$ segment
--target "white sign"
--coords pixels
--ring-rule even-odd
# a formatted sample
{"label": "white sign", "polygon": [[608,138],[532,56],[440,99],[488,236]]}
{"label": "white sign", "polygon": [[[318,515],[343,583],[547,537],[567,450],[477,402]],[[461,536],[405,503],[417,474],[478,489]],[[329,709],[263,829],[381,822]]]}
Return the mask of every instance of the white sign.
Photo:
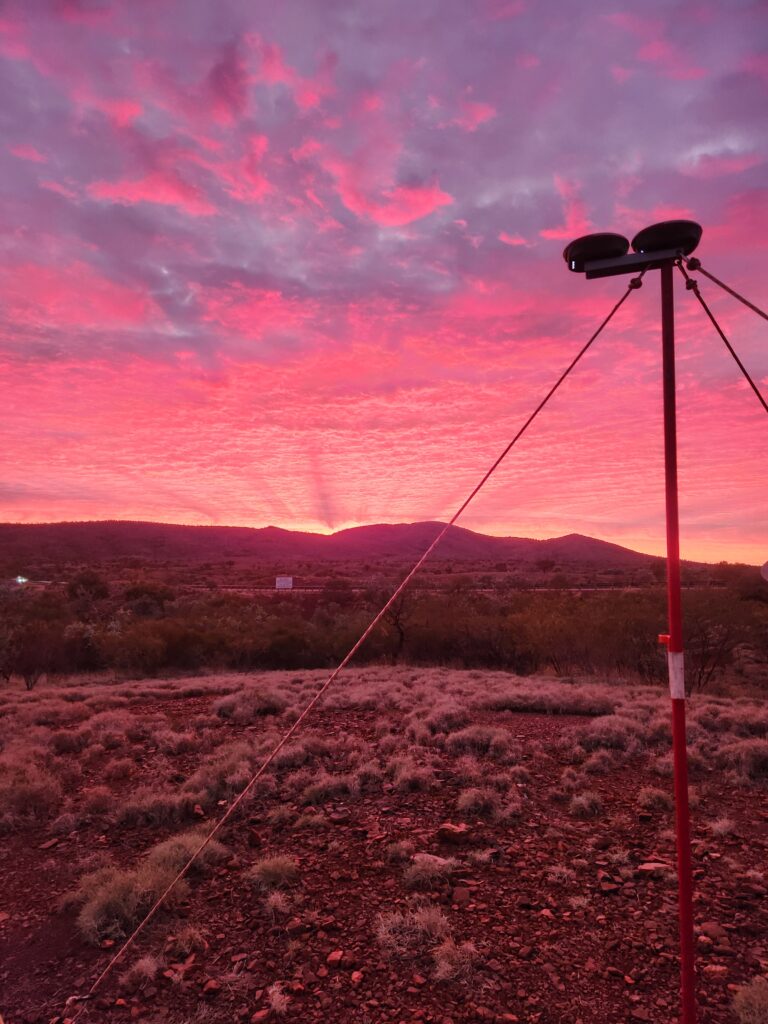
{"label": "white sign", "polygon": [[762,577],[768,582],[768,561],[762,566],[761,573]]}
{"label": "white sign", "polygon": [[276,576],[275,587],[276,590],[289,590],[293,588],[293,577],[289,576]]}

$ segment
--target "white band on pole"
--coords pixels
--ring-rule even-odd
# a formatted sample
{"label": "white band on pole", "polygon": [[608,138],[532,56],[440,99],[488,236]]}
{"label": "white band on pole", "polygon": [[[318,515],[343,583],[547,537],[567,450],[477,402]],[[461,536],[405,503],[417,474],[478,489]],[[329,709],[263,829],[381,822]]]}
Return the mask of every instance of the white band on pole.
{"label": "white band on pole", "polygon": [[668,651],[668,667],[670,694],[673,699],[685,699],[686,695],[685,691],[684,676],[684,656],[683,652],[676,652]]}

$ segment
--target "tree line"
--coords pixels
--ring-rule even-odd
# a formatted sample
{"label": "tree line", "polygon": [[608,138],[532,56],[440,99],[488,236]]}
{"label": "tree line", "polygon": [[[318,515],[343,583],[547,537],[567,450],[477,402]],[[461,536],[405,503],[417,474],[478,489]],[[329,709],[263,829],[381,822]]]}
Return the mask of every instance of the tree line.
{"label": "tree line", "polygon": [[[65,586],[34,592],[21,589],[0,595],[0,675],[8,681],[17,676],[31,690],[46,675],[106,670],[145,676],[178,671],[330,668],[342,658],[389,595],[379,592],[355,593],[343,579],[329,583],[321,593],[248,596],[229,593],[184,594],[153,582],[137,583],[116,593],[98,573],[87,571],[75,574]],[[666,631],[666,594],[661,586],[626,592],[518,592],[484,593],[457,587],[443,593],[404,592],[358,654],[357,663],[407,663],[510,670],[520,674],[549,671],[559,674],[623,674],[653,682],[666,679],[665,655],[657,636]],[[759,659],[768,660],[768,587],[750,577],[727,588],[684,592],[686,667],[690,688],[702,689],[729,668],[738,649],[746,647]]]}

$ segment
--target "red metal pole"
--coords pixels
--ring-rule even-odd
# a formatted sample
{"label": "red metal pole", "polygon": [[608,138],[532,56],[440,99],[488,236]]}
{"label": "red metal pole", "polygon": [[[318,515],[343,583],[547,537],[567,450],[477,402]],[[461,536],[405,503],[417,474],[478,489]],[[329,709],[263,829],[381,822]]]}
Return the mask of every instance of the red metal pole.
{"label": "red metal pole", "polygon": [[693,933],[693,906],[687,759],[685,697],[683,657],[677,473],[673,273],[674,264],[671,260],[660,267],[661,291],[666,499],[667,579],[669,635],[667,640],[669,681],[672,707],[672,726],[679,904],[679,920],[681,967],[681,1024],[695,1024],[696,1012]]}

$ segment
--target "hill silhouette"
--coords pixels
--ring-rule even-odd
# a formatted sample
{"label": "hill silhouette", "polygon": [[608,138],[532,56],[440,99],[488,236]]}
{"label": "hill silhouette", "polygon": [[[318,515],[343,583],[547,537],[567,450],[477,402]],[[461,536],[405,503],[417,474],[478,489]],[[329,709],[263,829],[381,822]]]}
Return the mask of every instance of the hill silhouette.
{"label": "hill silhouette", "polygon": [[[102,562],[122,558],[136,558],[149,562],[166,561],[219,562],[231,559],[245,559],[268,564],[325,561],[413,560],[422,554],[444,524],[435,521],[406,524],[380,524],[350,528],[328,535],[292,531],[272,526],[261,528],[175,525],[149,522],[100,521],[39,524],[0,524],[0,558],[41,562]],[[499,561],[534,562],[547,558],[562,563],[631,567],[656,561],[656,557],[576,533],[546,540],[489,536],[453,525],[435,552],[433,559],[470,562]]]}

